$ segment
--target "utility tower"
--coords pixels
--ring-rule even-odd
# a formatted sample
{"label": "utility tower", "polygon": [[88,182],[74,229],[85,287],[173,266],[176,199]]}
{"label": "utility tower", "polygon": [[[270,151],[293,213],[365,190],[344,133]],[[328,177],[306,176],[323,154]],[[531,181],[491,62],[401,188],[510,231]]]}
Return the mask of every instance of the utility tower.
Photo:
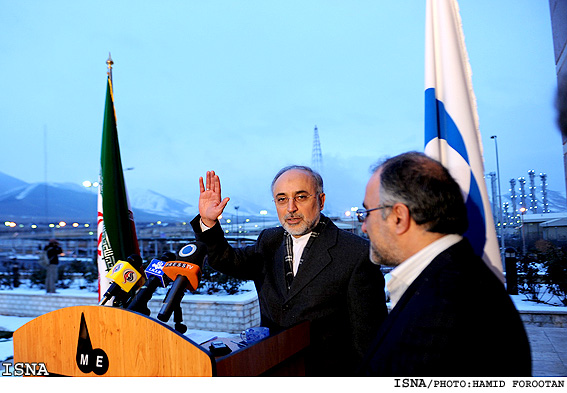
{"label": "utility tower", "polygon": [[520,200],[520,209],[523,208],[527,210],[528,209],[526,205],[526,196],[525,185],[526,181],[524,177],[519,177],[518,180],[520,187],[520,196],[519,194]]}
{"label": "utility tower", "polygon": [[538,207],[537,202],[535,183],[535,174],[534,170],[529,170],[528,173],[530,181],[529,193],[530,201],[530,210],[531,210],[533,214],[537,214]]}
{"label": "utility tower", "polygon": [[512,216],[514,220],[514,223],[517,224],[518,222],[518,215],[516,188],[515,190],[516,183],[516,180],[517,179],[514,178],[510,179],[510,189],[511,197],[510,197],[512,204]]}
{"label": "utility tower", "polygon": [[509,208],[509,204],[508,202],[504,202],[503,205],[503,222],[504,228],[509,224],[510,224]]}
{"label": "utility tower", "polygon": [[312,149],[312,169],[321,174],[323,162],[322,164],[322,155],[319,136],[318,129],[316,125],[314,128],[313,151]]}
{"label": "utility tower", "polygon": [[547,175],[544,173],[540,173],[541,184],[542,192],[542,196],[543,212],[541,213],[550,213],[548,200],[547,187]]}

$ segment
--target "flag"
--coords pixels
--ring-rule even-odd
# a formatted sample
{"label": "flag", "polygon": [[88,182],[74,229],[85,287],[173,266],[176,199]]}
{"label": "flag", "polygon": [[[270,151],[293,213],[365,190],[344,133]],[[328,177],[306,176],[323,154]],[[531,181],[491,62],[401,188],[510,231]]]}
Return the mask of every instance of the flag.
{"label": "flag", "polygon": [[130,207],[125,184],[118,140],[111,76],[109,72],[107,87],[102,140],[97,222],[98,244],[99,302],[111,283],[106,275],[118,260],[123,260],[133,254],[139,254],[139,249],[134,220],[132,211]]}
{"label": "flag", "polygon": [[475,98],[472,86],[471,71],[465,45],[458,5],[456,0],[427,0],[426,13],[425,88],[425,154],[441,162],[458,182],[466,202],[469,226],[464,236],[469,240],[476,254],[480,256],[503,282],[502,265],[495,228],[484,177],[484,168],[481,137],[478,125],[478,117]]}

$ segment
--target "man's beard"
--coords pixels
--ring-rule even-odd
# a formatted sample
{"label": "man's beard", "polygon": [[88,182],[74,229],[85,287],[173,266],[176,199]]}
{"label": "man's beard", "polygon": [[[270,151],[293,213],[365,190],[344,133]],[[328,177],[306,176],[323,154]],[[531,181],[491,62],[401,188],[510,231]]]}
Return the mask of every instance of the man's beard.
{"label": "man's beard", "polygon": [[369,250],[369,257],[371,262],[377,265],[387,266],[392,267],[398,266],[402,262],[389,250],[385,250],[379,251],[371,242]]}
{"label": "man's beard", "polygon": [[[320,216],[316,217],[312,222],[306,222],[302,214],[292,214],[290,213],[285,215],[282,224],[283,228],[292,236],[301,236],[310,233],[314,229],[317,224],[319,220]],[[299,218],[302,220],[298,224],[292,225],[288,224],[287,221],[288,218]]]}

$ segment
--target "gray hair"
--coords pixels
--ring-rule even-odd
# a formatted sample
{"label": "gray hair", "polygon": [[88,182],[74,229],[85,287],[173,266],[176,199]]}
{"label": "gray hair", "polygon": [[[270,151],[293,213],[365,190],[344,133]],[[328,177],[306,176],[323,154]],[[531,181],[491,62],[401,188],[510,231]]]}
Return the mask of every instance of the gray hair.
{"label": "gray hair", "polygon": [[295,165],[291,165],[283,168],[276,174],[271,184],[271,190],[273,194],[274,185],[278,178],[286,172],[290,170],[301,170],[307,172],[312,178],[315,184],[317,194],[323,194],[323,180],[320,174],[307,166]]}
{"label": "gray hair", "polygon": [[398,203],[402,203],[407,206],[412,217],[418,225],[424,225],[429,232],[448,234],[463,234],[468,227],[467,209],[459,186],[444,166],[437,161],[419,152],[409,152],[391,158],[374,168],[374,173],[380,170],[380,200],[382,204],[391,205]]}

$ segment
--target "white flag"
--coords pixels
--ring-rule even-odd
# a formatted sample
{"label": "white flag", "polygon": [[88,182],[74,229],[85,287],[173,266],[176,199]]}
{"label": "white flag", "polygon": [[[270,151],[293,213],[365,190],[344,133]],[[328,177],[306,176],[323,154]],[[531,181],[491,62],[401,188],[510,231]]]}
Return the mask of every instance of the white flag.
{"label": "white flag", "polygon": [[465,45],[458,5],[456,0],[427,0],[426,15],[425,86],[425,154],[438,160],[445,165],[461,187],[467,208],[469,223],[469,228],[464,236],[469,240],[475,251],[503,282],[502,264],[484,176],[484,165],[482,153],[482,144],[478,123],[476,101],[472,87],[471,72]]}

